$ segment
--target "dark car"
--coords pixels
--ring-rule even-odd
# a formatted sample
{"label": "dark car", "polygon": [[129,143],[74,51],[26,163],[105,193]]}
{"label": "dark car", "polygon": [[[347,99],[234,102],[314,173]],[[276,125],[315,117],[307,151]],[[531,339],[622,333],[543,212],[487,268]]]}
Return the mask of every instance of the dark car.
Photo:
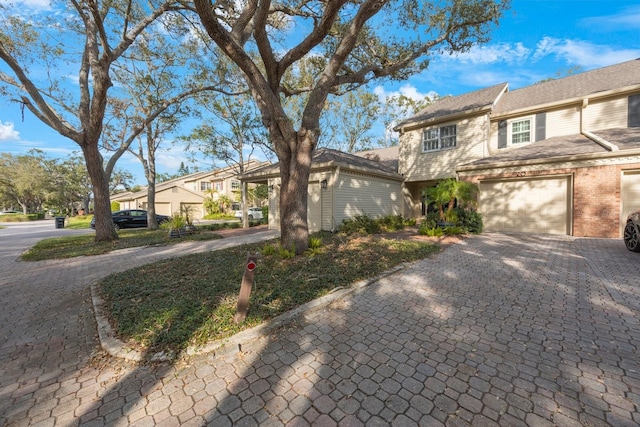
{"label": "dark car", "polygon": [[627,248],[631,251],[640,252],[640,210],[639,210],[632,213],[628,216],[624,231],[624,241]]}
{"label": "dark car", "polygon": [[[140,228],[148,226],[147,219],[147,211],[138,209],[129,209],[127,210],[123,210],[112,212],[113,222],[116,229],[129,228]],[[156,219],[158,224],[169,221],[170,217],[163,215],[156,215]],[[94,229],[95,227],[95,216],[90,223],[90,227]]]}

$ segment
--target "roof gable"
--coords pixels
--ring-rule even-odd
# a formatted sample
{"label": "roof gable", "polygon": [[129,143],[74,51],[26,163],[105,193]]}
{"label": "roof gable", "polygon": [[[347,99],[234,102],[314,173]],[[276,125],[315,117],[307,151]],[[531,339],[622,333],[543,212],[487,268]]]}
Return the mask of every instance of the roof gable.
{"label": "roof gable", "polygon": [[454,97],[445,97],[431,104],[412,117],[399,123],[395,128],[397,130],[407,126],[417,125],[426,121],[443,121],[451,117],[462,114],[490,110],[493,105],[508,88],[507,83],[503,83]]}

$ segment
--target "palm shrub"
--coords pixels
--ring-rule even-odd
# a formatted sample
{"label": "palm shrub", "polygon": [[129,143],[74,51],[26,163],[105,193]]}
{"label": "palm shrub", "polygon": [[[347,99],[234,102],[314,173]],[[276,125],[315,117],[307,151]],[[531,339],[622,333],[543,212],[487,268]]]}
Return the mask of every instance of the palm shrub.
{"label": "palm shrub", "polygon": [[459,207],[465,208],[474,206],[477,202],[478,186],[472,183],[449,178],[441,181],[434,187],[426,188],[423,192],[425,199],[425,203],[433,203],[437,204],[440,220],[450,222],[456,222],[460,219],[457,217],[457,213],[454,209],[457,200]]}

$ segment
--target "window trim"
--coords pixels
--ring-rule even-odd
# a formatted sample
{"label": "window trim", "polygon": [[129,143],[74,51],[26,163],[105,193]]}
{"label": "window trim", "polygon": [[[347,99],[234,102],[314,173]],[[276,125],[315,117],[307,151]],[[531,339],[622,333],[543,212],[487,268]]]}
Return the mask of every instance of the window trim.
{"label": "window trim", "polygon": [[[440,126],[427,128],[423,130],[421,138],[421,148],[423,153],[443,151],[457,148],[457,122],[452,124],[444,124]],[[453,135],[443,135],[442,130],[446,128],[453,128],[454,132]],[[427,141],[438,144],[436,148],[427,149],[426,145]],[[452,139],[453,137],[453,145],[449,145],[443,148],[443,141]],[[434,131],[437,131],[437,136],[433,138]],[[427,135],[433,136],[426,140]]]}
{"label": "window trim", "polygon": [[[511,119],[507,121],[507,146],[521,146],[525,145],[530,144],[535,141],[535,115],[530,115],[532,116],[527,116]],[[529,141],[515,142],[513,140],[514,135],[520,134],[524,134],[526,132],[520,132],[514,133],[513,126],[517,123],[526,122],[527,120],[529,123],[529,127],[528,131]]]}

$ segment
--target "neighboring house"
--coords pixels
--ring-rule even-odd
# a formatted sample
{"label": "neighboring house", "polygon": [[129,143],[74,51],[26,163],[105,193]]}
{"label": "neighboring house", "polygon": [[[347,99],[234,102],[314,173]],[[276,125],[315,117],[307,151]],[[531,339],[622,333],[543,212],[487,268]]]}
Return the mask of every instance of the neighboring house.
{"label": "neighboring house", "polygon": [[435,185],[440,179],[452,177],[477,183],[480,190],[478,211],[482,213],[486,231],[513,231],[550,233],[597,237],[620,237],[627,213],[640,208],[640,59],[510,91],[507,82],[460,96],[442,99],[396,127],[401,133],[398,172],[403,175],[408,207],[407,215],[417,217],[423,214],[422,192],[425,188]]}
{"label": "neighboring house", "polygon": [[[373,217],[400,214],[404,211],[402,187],[403,177],[381,162],[326,148],[314,150],[308,188],[308,223],[309,231],[334,230],[346,219],[365,214]],[[256,169],[242,176],[242,180],[247,182],[267,184],[269,189],[269,229],[280,229],[279,201],[280,195],[280,186],[279,163]]]}
{"label": "neighboring house", "polygon": [[[213,196],[214,199],[223,195],[234,201],[240,200],[241,183],[235,168],[231,166],[206,172],[199,172],[156,184],[155,199],[156,214],[169,215],[180,211],[181,207],[192,206],[195,219],[200,219],[206,215],[203,205],[205,198]],[[136,208],[147,209],[148,205],[148,199],[147,188],[140,191],[115,194],[111,196],[111,201],[119,201],[121,209],[132,209]],[[269,164],[268,162],[250,161],[245,165],[246,171]]]}

